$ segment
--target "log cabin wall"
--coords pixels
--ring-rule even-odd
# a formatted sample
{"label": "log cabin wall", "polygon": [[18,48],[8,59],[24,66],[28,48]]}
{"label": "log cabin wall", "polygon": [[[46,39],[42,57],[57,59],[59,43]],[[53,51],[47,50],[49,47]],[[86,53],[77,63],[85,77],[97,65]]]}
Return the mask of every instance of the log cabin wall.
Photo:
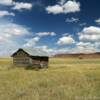
{"label": "log cabin wall", "polygon": [[47,57],[42,57],[40,58],[41,66],[42,67],[48,67],[49,58]]}
{"label": "log cabin wall", "polygon": [[48,67],[48,59],[50,58],[43,56],[30,56],[27,52],[22,49],[20,49],[12,55],[13,59],[13,64],[15,65],[19,65],[17,66],[21,65],[22,67],[22,65],[26,66],[31,65],[33,66],[42,68],[43,67]]}
{"label": "log cabin wall", "polygon": [[13,61],[14,65],[29,65],[30,63],[31,58],[24,52],[22,51],[18,51],[20,52],[17,52],[13,58]]}
{"label": "log cabin wall", "polygon": [[33,65],[43,67],[48,67],[48,57],[34,57],[33,55],[32,59]]}

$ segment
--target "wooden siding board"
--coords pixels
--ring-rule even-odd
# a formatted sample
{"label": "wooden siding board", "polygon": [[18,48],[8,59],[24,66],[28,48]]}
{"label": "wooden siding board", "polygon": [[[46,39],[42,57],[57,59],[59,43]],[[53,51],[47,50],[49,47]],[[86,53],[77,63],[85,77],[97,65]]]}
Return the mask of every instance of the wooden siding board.
{"label": "wooden siding board", "polygon": [[25,50],[20,49],[12,55],[13,57],[13,64],[16,65],[31,65],[29,64],[39,67],[47,67],[48,65],[48,57],[32,56],[28,55],[28,53],[26,52],[23,51]]}

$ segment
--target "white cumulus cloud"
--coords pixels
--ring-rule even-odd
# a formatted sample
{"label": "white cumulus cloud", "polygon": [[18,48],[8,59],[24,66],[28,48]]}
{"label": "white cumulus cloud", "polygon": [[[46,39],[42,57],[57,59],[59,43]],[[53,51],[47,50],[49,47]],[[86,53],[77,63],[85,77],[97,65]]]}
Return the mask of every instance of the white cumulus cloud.
{"label": "white cumulus cloud", "polygon": [[10,7],[14,10],[22,10],[23,9],[30,10],[32,7],[33,6],[32,3],[23,2],[19,2],[12,0],[0,0],[0,5],[11,6],[13,7]]}
{"label": "white cumulus cloud", "polygon": [[89,27],[85,27],[82,31],[78,33],[79,37],[80,40],[83,41],[92,41],[97,42],[95,41],[100,41],[100,27],[91,26]]}
{"label": "white cumulus cloud", "polygon": [[80,10],[80,3],[75,1],[68,1],[63,5],[64,13],[70,13],[79,12]]}
{"label": "white cumulus cloud", "polygon": [[29,10],[32,8],[32,4],[30,3],[17,2],[14,2],[14,7],[11,9],[16,10],[20,10],[24,9]]}
{"label": "white cumulus cloud", "polygon": [[67,14],[68,13],[73,13],[81,11],[80,10],[80,3],[75,1],[70,1],[70,0],[66,2],[63,0],[61,0],[60,4],[58,4],[51,6],[46,7],[46,11],[49,13],[58,14],[63,13]]}
{"label": "white cumulus cloud", "polygon": [[47,12],[48,10],[48,13],[59,14],[59,13],[63,13],[63,8],[59,5],[55,5],[53,6],[48,6],[46,9]]}
{"label": "white cumulus cloud", "polygon": [[57,42],[58,45],[69,45],[75,43],[74,39],[70,36],[64,36],[60,38],[59,39]]}

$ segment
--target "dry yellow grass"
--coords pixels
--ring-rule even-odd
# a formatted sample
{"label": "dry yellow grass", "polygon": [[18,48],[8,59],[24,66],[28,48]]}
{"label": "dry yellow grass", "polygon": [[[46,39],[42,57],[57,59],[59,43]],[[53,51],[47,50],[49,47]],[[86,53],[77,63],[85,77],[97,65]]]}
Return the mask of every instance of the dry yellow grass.
{"label": "dry yellow grass", "polygon": [[49,68],[47,69],[42,69],[38,71],[32,70],[27,70],[23,68],[17,68],[13,66],[12,68],[12,64],[11,59],[1,59],[0,62],[0,100],[100,100],[100,59],[81,59],[83,60],[76,59],[58,58],[50,58]]}

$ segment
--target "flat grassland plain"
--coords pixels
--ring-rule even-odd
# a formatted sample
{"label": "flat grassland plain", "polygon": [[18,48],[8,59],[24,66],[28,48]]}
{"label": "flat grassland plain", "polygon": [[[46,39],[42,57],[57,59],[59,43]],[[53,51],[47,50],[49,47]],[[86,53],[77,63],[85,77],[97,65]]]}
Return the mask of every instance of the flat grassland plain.
{"label": "flat grassland plain", "polygon": [[37,71],[35,70],[28,70],[24,68],[18,68],[12,65],[12,59],[10,58],[1,58],[0,61],[0,100],[100,100],[100,59],[80,59],[56,58],[50,58],[49,64],[49,68],[47,69],[41,69]]}

